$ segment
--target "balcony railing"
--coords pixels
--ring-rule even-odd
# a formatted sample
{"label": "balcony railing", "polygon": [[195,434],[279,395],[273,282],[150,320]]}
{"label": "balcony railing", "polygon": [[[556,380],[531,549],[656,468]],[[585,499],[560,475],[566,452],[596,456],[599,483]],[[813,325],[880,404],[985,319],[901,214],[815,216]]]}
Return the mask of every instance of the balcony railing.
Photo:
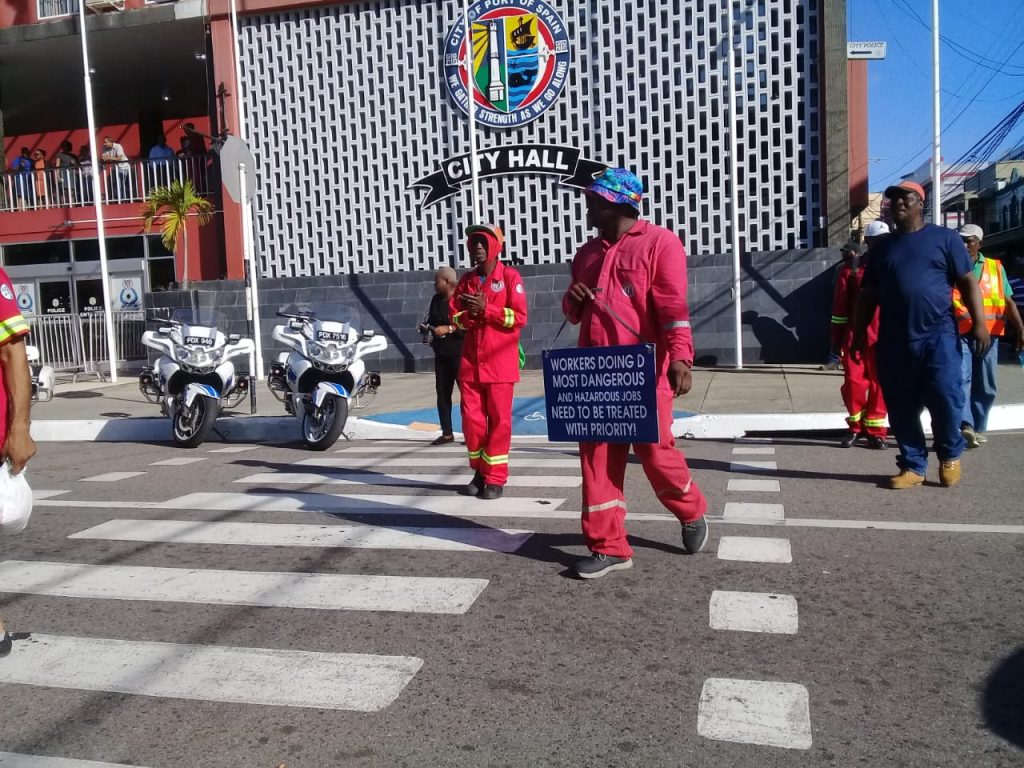
{"label": "balcony railing", "polygon": [[[111,204],[143,202],[154,187],[168,185],[173,181],[192,180],[198,195],[205,196],[213,194],[219,181],[213,156],[201,155],[156,160],[145,160],[103,164],[100,169],[102,201]],[[28,171],[9,171],[4,173],[0,211],[6,212],[87,206],[93,204],[93,177],[91,164],[64,168],[50,168]]]}
{"label": "balcony railing", "polygon": [[37,0],[38,18],[41,19],[53,18],[78,13],[78,0]]}

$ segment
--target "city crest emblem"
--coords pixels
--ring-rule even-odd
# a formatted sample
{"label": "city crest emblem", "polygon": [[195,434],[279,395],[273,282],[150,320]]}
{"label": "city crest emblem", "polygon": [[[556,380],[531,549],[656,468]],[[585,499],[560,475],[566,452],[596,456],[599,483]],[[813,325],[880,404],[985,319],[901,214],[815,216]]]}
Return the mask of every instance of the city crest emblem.
{"label": "city crest emblem", "polygon": [[466,59],[467,45],[464,24],[461,17],[448,33],[444,50],[445,80],[453,100],[462,111],[468,114],[471,94],[477,120],[493,128],[514,128],[534,120],[551,107],[561,92],[567,79],[570,61],[569,37],[561,16],[543,0],[478,0],[469,8],[472,78],[467,77]]}

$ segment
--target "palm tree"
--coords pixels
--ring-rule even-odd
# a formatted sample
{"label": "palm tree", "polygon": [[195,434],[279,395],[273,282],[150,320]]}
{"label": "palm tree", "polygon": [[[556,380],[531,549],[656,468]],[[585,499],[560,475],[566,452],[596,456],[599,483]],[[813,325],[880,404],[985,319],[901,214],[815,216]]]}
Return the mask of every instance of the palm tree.
{"label": "palm tree", "polygon": [[151,189],[144,204],[142,214],[145,232],[150,232],[155,221],[158,225],[162,234],[162,243],[170,252],[175,254],[179,235],[183,235],[184,247],[184,260],[182,288],[188,289],[188,242],[187,221],[188,217],[194,215],[199,225],[205,225],[210,221],[214,208],[210,202],[196,194],[192,180],[179,181],[174,179],[168,186],[158,186]]}

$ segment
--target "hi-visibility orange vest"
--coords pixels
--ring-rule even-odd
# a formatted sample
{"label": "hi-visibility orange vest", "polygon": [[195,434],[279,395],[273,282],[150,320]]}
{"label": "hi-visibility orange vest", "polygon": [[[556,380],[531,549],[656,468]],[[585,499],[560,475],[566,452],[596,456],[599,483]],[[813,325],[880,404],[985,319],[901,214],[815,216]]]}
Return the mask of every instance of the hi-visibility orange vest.
{"label": "hi-visibility orange vest", "polygon": [[[984,307],[986,325],[991,335],[1002,335],[1005,329],[1005,319],[1006,297],[1004,291],[1003,273],[1000,261],[983,257],[982,273],[979,281]],[[973,321],[958,289],[954,288],[952,296],[953,307],[958,326],[958,330],[961,335],[967,334],[972,329]]]}

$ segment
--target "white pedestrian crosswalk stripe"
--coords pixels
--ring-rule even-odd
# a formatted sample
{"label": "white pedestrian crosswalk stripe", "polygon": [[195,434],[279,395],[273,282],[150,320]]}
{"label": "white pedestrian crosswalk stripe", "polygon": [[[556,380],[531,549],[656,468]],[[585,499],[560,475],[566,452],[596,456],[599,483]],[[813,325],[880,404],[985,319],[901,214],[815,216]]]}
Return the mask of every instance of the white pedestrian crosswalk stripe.
{"label": "white pedestrian crosswalk stripe", "polygon": [[71,492],[68,490],[51,490],[33,489],[32,494],[34,501],[38,501],[43,499],[47,499],[66,494]]}
{"label": "white pedestrian crosswalk stripe", "polygon": [[270,523],[208,522],[197,521],[115,519],[74,534],[68,538],[188,544],[213,544],[247,546],[278,546],[327,548],[388,549],[470,552],[516,552],[527,540],[533,532],[513,529],[430,527],[388,527]]}
{"label": "white pedestrian crosswalk stripe", "polygon": [[[463,445],[432,446],[428,444],[406,442],[397,446],[363,445],[348,446],[334,452],[336,454],[380,454],[390,456],[400,456],[412,458],[424,455],[456,455],[467,458],[467,448]],[[512,461],[517,457],[552,455],[568,455],[578,457],[579,453],[578,448],[567,446],[562,447],[539,444],[535,446],[520,445],[512,447],[509,452]]]}
{"label": "white pedestrian crosswalk stripe", "polygon": [[727,484],[727,490],[733,492],[781,492],[780,482],[777,480],[768,480],[735,478],[729,480]]}
{"label": "white pedestrian crosswalk stripe", "polygon": [[785,519],[784,505],[780,504],[736,502],[726,502],[723,517],[724,521],[737,520],[755,520],[778,521]]}
{"label": "white pedestrian crosswalk stripe", "polygon": [[262,607],[456,614],[464,614],[488,585],[485,579],[460,578],[257,572],[134,566],[114,566],[26,561],[0,561],[0,592],[80,598],[258,606]]}
{"label": "white pedestrian crosswalk stripe", "polygon": [[[458,456],[435,456],[399,458],[386,458],[342,457],[331,456],[313,458],[301,461],[293,466],[304,467],[330,467],[346,469],[365,469],[398,467],[411,471],[420,467],[450,467],[469,471],[467,458]],[[580,466],[579,459],[569,458],[537,457],[510,457],[510,466],[513,470],[521,468],[574,469],[578,470]]]}
{"label": "white pedestrian crosswalk stripe", "polygon": [[804,686],[791,683],[712,678],[705,681],[701,694],[698,713],[698,733],[708,739],[793,749],[809,749],[812,745],[808,691]]}
{"label": "white pedestrian crosswalk stripe", "polygon": [[173,458],[157,461],[150,464],[149,466],[185,466],[201,462],[206,461],[206,457],[177,457]]}
{"label": "white pedestrian crosswalk stripe", "polygon": [[[380,474],[360,472],[344,473],[297,473],[289,472],[261,473],[236,480],[237,483],[262,484],[337,485],[371,485],[384,486],[403,485],[443,486],[462,485],[467,484],[472,477],[468,470],[449,474],[431,474],[397,473]],[[568,488],[580,486],[582,481],[579,473],[569,476],[512,474],[507,481],[507,487],[549,487]]]}
{"label": "white pedestrian crosswalk stripe", "polygon": [[5,752],[0,752],[0,768],[133,768],[126,764],[119,764],[37,755],[33,755]]}
{"label": "white pedestrian crosswalk stripe", "polygon": [[776,461],[762,461],[744,460],[742,461],[732,461],[729,468],[730,472],[753,473],[773,472],[778,470]]}
{"label": "white pedestrian crosswalk stripe", "polygon": [[796,599],[790,595],[748,592],[721,591],[714,590],[710,599],[709,620],[711,629],[780,634],[796,634],[798,630],[798,609]]}
{"label": "white pedestrian crosswalk stripe", "polygon": [[115,482],[144,475],[147,472],[137,471],[125,471],[121,472],[112,472],[82,479],[82,482]]}
{"label": "white pedestrian crosswalk stripe", "polygon": [[255,450],[257,450],[259,446],[229,446],[223,448],[207,450],[208,453],[221,454],[232,454],[245,452]]}
{"label": "white pedestrian crosswalk stripe", "polygon": [[[506,496],[492,501],[479,501],[456,495],[340,494],[314,493],[259,493],[199,492],[176,498],[162,503],[165,508],[231,511],[309,511],[313,512],[394,515],[430,514],[455,517],[550,517],[563,518],[564,514],[552,515],[564,502],[565,498],[547,498]],[[573,512],[573,516],[579,517],[579,512]]]}
{"label": "white pedestrian crosswalk stripe", "polygon": [[774,447],[756,446],[740,446],[732,449],[732,455],[775,455],[776,450]]}
{"label": "white pedestrian crosswalk stripe", "polygon": [[393,702],[424,663],[417,657],[197,645],[53,635],[33,633],[30,638],[15,643],[10,659],[0,666],[0,682],[195,700],[369,712],[379,711]]}
{"label": "white pedestrian crosswalk stripe", "polygon": [[791,544],[789,540],[777,538],[731,536],[723,536],[719,539],[718,558],[724,560],[747,562],[774,563],[792,563]]}

